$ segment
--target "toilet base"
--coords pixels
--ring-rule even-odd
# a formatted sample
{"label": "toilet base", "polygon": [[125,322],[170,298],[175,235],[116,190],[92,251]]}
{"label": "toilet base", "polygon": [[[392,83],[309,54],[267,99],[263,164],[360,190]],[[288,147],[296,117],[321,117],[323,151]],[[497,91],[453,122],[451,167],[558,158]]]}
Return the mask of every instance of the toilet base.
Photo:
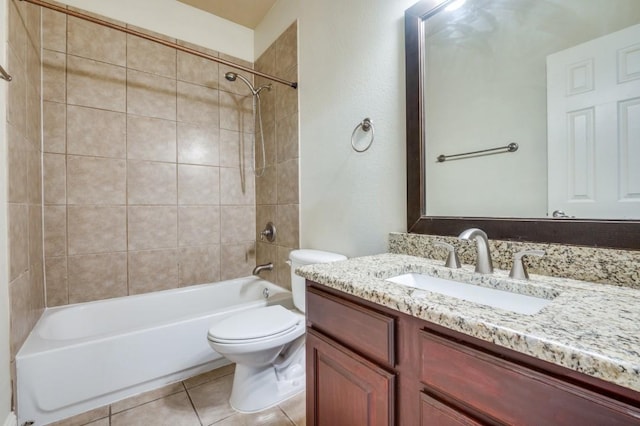
{"label": "toilet base", "polygon": [[248,413],[257,412],[272,407],[304,390],[305,386],[305,356],[304,346],[302,346],[285,368],[278,368],[273,365],[269,365],[262,367],[252,367],[240,364],[236,364],[232,390],[229,402],[232,408],[239,412]]}

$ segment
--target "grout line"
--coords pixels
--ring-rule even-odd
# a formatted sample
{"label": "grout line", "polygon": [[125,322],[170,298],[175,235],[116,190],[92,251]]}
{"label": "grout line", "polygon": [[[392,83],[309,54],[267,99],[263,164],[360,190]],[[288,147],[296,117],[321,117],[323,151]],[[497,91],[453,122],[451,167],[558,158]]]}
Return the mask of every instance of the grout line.
{"label": "grout line", "polygon": [[201,426],[204,426],[204,423],[201,418],[197,410],[189,392],[183,380],[182,384],[188,399],[196,415]]}

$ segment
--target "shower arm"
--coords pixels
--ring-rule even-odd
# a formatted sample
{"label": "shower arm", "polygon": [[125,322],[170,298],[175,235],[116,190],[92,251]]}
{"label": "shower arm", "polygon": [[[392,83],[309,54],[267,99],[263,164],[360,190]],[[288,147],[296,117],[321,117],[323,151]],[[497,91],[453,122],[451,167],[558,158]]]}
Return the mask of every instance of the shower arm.
{"label": "shower arm", "polygon": [[298,83],[285,80],[250,68],[233,62],[198,51],[194,49],[161,39],[130,28],[128,28],[97,18],[40,0],[20,0],[20,1],[29,3],[68,15],[135,36],[172,48],[215,62],[238,69],[245,72],[262,77],[275,82],[286,85],[297,90]]}

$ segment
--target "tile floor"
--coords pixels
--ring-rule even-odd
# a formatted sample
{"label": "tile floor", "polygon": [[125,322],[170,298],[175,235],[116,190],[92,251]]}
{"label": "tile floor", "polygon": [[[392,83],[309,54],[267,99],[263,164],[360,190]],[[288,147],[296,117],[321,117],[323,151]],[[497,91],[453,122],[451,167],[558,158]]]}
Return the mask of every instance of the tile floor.
{"label": "tile floor", "polygon": [[281,426],[306,426],[305,408],[305,396],[304,392],[284,402],[280,405],[256,414],[241,414],[233,410],[228,403],[233,378],[234,366],[230,365],[131,398],[54,423],[55,426],[164,426],[251,426],[258,425]]}

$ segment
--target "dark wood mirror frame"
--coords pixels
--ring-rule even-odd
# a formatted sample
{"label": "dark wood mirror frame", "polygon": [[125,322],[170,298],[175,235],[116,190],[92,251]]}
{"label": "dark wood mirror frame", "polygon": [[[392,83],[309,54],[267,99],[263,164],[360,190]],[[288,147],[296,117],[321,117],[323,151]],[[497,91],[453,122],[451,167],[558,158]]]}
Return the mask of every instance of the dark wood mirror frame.
{"label": "dark wood mirror frame", "polygon": [[422,0],[405,11],[406,95],[406,127],[407,189],[407,232],[425,234],[456,236],[464,229],[475,227],[483,229],[492,239],[542,242],[636,250],[640,249],[640,221],[628,220],[540,219],[473,217],[453,217],[425,216],[424,162],[424,138],[422,94],[422,21],[439,9],[435,9],[442,0]]}

